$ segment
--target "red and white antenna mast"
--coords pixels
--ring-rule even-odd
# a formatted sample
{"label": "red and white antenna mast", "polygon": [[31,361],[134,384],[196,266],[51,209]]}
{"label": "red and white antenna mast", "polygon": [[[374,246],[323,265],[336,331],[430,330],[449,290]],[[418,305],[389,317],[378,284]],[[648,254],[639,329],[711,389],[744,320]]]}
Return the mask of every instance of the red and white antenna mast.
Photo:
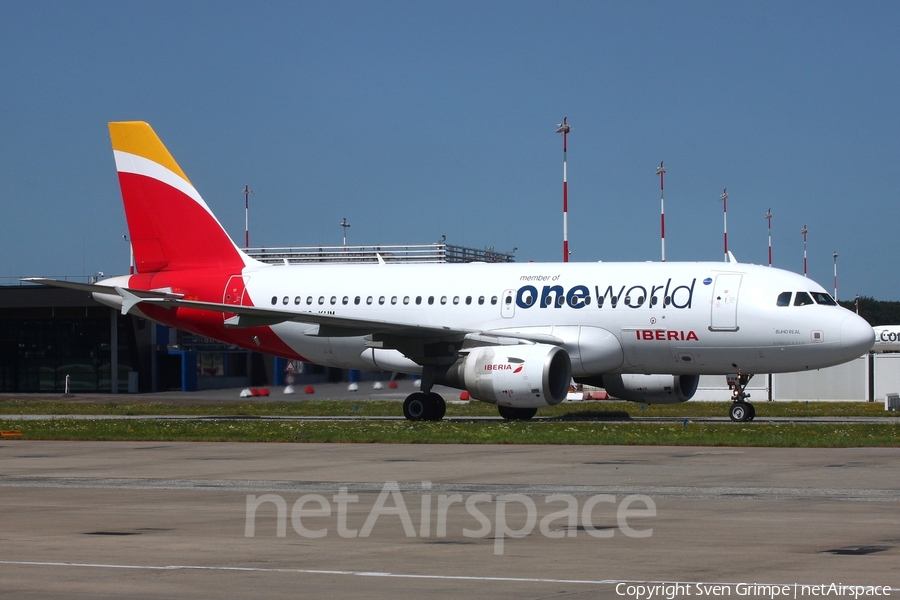
{"label": "red and white antenna mast", "polygon": [[664,206],[664,175],[666,172],[662,160],[656,172],[660,179],[661,199],[661,258],[662,262],[665,262],[665,229]]}
{"label": "red and white antenna mast", "polygon": [[727,188],[725,188],[719,199],[723,201],[724,227],[724,258],[725,262],[728,262],[728,255],[727,232],[727,200],[728,196],[727,192]]}
{"label": "red and white antenna mast", "polygon": [[567,116],[565,116],[563,123],[559,124],[556,133],[561,133],[563,136],[563,256],[563,262],[568,262],[569,258],[567,217],[567,163],[566,159],[567,151],[567,135],[571,128],[567,125]]}
{"label": "red and white antenna mast", "polygon": [[806,278],[807,275],[807,236],[808,230],[806,225],[804,225],[800,233],[802,234],[803,238],[803,273]]}
{"label": "red and white antenna mast", "polygon": [[837,262],[838,254],[835,249],[833,254],[834,264],[834,298],[837,302],[838,294],[838,290],[837,267]]}
{"label": "red and white antenna mast", "polygon": [[253,194],[253,191],[246,184],[243,191],[245,195],[245,248],[249,248],[249,195]]}
{"label": "red and white antenna mast", "polygon": [[772,241],[771,222],[772,216],[771,209],[768,209],[765,217],[768,222],[768,266],[772,268]]}

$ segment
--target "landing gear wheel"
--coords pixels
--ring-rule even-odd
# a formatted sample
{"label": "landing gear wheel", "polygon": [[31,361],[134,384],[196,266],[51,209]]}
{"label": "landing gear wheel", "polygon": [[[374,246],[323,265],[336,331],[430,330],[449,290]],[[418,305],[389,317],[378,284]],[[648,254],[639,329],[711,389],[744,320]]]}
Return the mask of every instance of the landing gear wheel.
{"label": "landing gear wheel", "polygon": [[732,421],[739,422],[751,421],[755,415],[755,410],[751,404],[741,401],[733,403],[730,409],[730,417]]}
{"label": "landing gear wheel", "polygon": [[427,420],[429,413],[429,404],[426,393],[416,392],[407,397],[403,405],[403,410],[405,418],[410,421],[418,421]]}
{"label": "landing gear wheel", "polygon": [[518,408],[514,407],[498,406],[498,411],[502,418],[511,421],[527,421],[532,419],[536,415],[537,409],[535,408]]}
{"label": "landing gear wheel", "polygon": [[444,418],[446,411],[446,403],[442,396],[436,393],[432,392],[428,394],[429,412],[428,420],[439,421]]}
{"label": "landing gear wheel", "polygon": [[405,418],[411,421],[438,421],[444,418],[446,410],[446,403],[443,398],[439,394],[431,392],[427,393],[423,392],[416,392],[407,397],[404,402],[403,409]]}

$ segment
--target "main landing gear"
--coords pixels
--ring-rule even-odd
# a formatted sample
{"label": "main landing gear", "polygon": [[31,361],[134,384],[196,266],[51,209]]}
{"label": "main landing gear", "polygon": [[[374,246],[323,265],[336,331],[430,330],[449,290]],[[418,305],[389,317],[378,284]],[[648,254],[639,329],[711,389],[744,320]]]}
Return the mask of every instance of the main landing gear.
{"label": "main landing gear", "polygon": [[443,419],[446,409],[446,403],[442,396],[433,392],[415,392],[406,398],[403,405],[404,416],[411,421],[438,421]]}
{"label": "main landing gear", "polygon": [[412,421],[441,421],[446,413],[446,403],[442,396],[431,391],[433,384],[433,369],[426,367],[423,371],[420,391],[409,395],[404,402],[403,411],[406,419]]}
{"label": "main landing gear", "polygon": [[752,421],[755,417],[755,409],[753,405],[745,400],[751,396],[745,390],[746,386],[753,375],[738,374],[736,377],[728,376],[729,386],[733,388],[733,402],[730,409],[730,417],[732,421],[741,422]]}

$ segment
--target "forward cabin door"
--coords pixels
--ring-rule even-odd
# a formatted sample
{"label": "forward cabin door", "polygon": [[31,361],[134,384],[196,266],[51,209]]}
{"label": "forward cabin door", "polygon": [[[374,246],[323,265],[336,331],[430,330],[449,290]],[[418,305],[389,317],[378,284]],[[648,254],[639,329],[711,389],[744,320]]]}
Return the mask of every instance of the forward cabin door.
{"label": "forward cabin door", "polygon": [[742,278],[742,274],[725,273],[717,275],[715,282],[711,304],[711,314],[710,329],[714,331],[735,331],[739,329],[736,319],[736,313],[740,286]]}

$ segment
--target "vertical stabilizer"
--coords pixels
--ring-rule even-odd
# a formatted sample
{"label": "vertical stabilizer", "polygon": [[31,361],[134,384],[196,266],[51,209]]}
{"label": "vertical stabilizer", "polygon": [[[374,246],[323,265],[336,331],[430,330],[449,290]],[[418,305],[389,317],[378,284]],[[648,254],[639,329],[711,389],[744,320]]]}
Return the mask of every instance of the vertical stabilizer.
{"label": "vertical stabilizer", "polygon": [[239,270],[253,261],[236,246],[149,124],[142,122],[111,122],[109,127],[127,221],[134,253],[136,270],[140,273],[205,268],[229,268]]}

